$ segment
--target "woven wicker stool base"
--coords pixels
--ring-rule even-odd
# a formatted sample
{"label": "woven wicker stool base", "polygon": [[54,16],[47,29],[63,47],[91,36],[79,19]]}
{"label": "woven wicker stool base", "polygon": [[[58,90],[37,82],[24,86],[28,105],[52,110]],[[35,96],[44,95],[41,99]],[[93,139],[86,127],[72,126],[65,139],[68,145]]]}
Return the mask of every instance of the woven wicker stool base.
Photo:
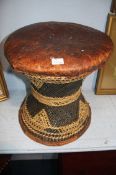
{"label": "woven wicker stool base", "polygon": [[48,141],[48,137],[47,139],[43,137],[43,140],[40,136],[39,138],[39,134],[35,133],[33,129],[32,128],[30,129],[23,120],[22,117],[22,110],[20,110],[19,113],[19,122],[21,126],[22,129],[27,136],[31,139],[39,143],[50,146],[59,146],[67,144],[76,140],[87,130],[90,124],[91,120],[91,116],[88,116],[86,120],[85,125],[84,124],[80,131],[78,131],[78,130],[77,128],[77,133],[68,138],[64,139],[64,142],[63,139],[58,140],[54,141]]}
{"label": "woven wicker stool base", "polygon": [[91,118],[92,117],[89,117],[85,126],[84,125],[82,129],[79,133],[77,130],[77,134],[73,136],[72,137],[67,139],[68,140],[60,141],[55,142],[57,141],[51,142],[50,140],[50,142],[43,139],[41,139],[36,135],[34,136],[33,132],[30,131],[26,126],[23,121],[21,117],[21,115],[19,115],[19,121],[22,129],[27,136],[31,139],[39,143],[50,146],[61,146],[67,144],[76,140],[87,130],[90,124]]}
{"label": "woven wicker stool base", "polygon": [[83,134],[88,127],[90,123],[91,115],[91,111],[89,105],[84,98],[81,92],[80,86],[82,85],[82,80],[76,80],[78,81],[57,83],[55,82],[43,83],[39,81],[35,83],[31,81],[32,85],[32,90],[31,94],[28,95],[21,106],[19,113],[19,121],[22,128],[25,134],[35,141],[46,145],[57,146],[66,144],[71,142],[75,140]]}

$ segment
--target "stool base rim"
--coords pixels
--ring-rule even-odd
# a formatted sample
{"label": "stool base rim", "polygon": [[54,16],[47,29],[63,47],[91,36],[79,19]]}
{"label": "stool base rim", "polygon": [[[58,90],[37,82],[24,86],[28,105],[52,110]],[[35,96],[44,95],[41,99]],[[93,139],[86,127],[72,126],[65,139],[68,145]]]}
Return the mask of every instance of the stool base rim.
{"label": "stool base rim", "polygon": [[22,115],[21,112],[22,114],[21,109],[20,107],[19,114],[19,122],[22,129],[25,135],[26,135],[31,139],[34,141],[39,142],[37,143],[43,144],[49,146],[61,146],[72,142],[76,140],[82,135],[83,135],[83,134],[88,128],[90,124],[91,120],[91,110],[89,106],[90,115],[89,113],[89,116],[87,117],[87,121],[86,125],[84,125],[80,133],[79,134],[77,130],[77,134],[75,134],[75,135],[71,137],[66,139],[67,140],[61,141],[53,141],[55,142],[51,141],[46,141],[41,139],[37,137],[32,134],[24,123],[22,117]]}

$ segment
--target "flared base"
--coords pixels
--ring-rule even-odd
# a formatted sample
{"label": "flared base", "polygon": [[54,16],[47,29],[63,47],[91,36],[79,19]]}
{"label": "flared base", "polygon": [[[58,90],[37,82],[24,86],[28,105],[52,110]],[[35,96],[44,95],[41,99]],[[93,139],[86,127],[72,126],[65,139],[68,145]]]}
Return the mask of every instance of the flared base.
{"label": "flared base", "polygon": [[82,102],[81,99],[78,103],[80,104],[79,109],[79,114],[77,118],[71,123],[61,126],[59,126],[55,127],[49,124],[47,113],[44,111],[39,112],[39,114],[34,117],[32,117],[29,113],[27,106],[28,97],[26,97],[20,109],[19,114],[19,121],[22,128],[25,134],[33,140],[37,142],[45,145],[54,146],[58,146],[70,143],[71,142],[76,140],[77,139],[85,132],[89,125],[91,120],[91,111],[89,105],[86,101]]}

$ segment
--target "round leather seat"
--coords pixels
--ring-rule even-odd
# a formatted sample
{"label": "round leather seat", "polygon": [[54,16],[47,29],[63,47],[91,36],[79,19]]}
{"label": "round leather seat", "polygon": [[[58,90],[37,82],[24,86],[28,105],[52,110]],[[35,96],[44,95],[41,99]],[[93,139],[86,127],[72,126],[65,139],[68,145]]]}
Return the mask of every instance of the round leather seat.
{"label": "round leather seat", "polygon": [[[91,72],[96,69],[101,65],[108,59],[112,49],[112,42],[109,37],[105,34],[95,29],[78,24],[73,23],[57,22],[43,22],[41,23],[33,24],[22,28],[18,30],[11,34],[5,44],[5,54],[13,68],[18,71],[27,72],[38,73],[42,75],[52,75],[59,76],[57,75],[66,76],[78,76],[81,74]],[[53,66],[51,58],[63,58],[64,64],[54,65]]]}

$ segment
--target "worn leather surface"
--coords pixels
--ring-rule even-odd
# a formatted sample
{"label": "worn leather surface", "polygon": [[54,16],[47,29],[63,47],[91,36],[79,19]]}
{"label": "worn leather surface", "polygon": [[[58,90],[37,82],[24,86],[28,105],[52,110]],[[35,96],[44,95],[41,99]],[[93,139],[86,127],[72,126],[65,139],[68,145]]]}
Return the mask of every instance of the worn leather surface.
{"label": "worn leather surface", "polygon": [[[31,72],[40,74],[44,75],[67,76],[78,76],[82,74],[87,72],[91,72],[95,70],[100,66],[104,64],[109,57],[112,50],[113,45],[111,39],[103,33],[99,31],[89,27],[78,24],[73,23],[57,22],[45,22],[41,23],[38,23],[27,26],[20,29],[11,34],[6,41],[4,46],[5,54],[11,65],[15,70],[23,72]],[[64,58],[64,64],[58,65],[52,65],[52,58]]]}

